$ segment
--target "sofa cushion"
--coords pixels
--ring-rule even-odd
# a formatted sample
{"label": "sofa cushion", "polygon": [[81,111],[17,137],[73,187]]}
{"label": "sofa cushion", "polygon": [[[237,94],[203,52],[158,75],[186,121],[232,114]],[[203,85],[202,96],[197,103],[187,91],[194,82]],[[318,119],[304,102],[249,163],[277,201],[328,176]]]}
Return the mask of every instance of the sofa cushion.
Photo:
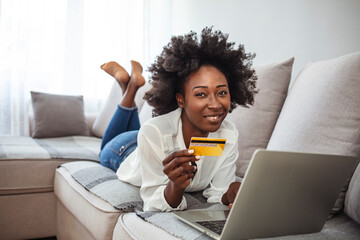
{"label": "sofa cushion", "polygon": [[345,201],[345,207],[344,212],[348,215],[358,223],[360,224],[360,166],[359,164],[353,176],[349,185],[349,188],[346,194]]}
{"label": "sofa cushion", "polygon": [[160,228],[139,218],[135,213],[127,213],[120,216],[116,225],[114,229],[113,238],[115,240],[132,239],[151,240],[158,239],[175,240],[179,240],[179,237],[174,236]]}
{"label": "sofa cushion", "polygon": [[94,137],[69,137],[45,139],[34,139],[30,137],[0,136],[0,174],[1,178],[0,185],[0,195],[6,195],[28,193],[49,192],[53,192],[53,184],[55,171],[56,167],[65,162],[80,160],[89,160],[98,161],[98,156],[101,140]]}
{"label": "sofa cushion", "polygon": [[290,80],[294,58],[291,58],[285,61],[255,66],[256,73],[258,76],[257,87],[259,91],[255,98],[255,104],[249,108],[237,107],[232,113],[228,115],[227,119],[233,122],[236,126],[239,132],[239,157],[237,161],[237,166],[236,175],[242,177],[244,176],[250,160],[254,151],[259,148],[266,148],[286,97]]}
{"label": "sofa cushion", "polygon": [[[61,201],[55,201],[56,203],[56,234],[52,236],[56,236],[56,239],[77,239],[96,240],[92,233],[84,227],[84,225],[72,214],[69,211],[62,203]],[[106,238],[102,238],[103,240],[112,239],[111,231],[110,229],[110,233],[106,235],[108,237]]]}
{"label": "sofa cushion", "polygon": [[[360,103],[360,52],[333,59],[308,64],[299,74],[290,90],[268,145],[268,149],[276,150],[321,153],[356,156],[360,156],[360,113],[359,109]],[[342,209],[346,186],[332,211],[338,212]]]}
{"label": "sofa cushion", "polygon": [[34,116],[34,123],[32,132],[32,136],[36,138],[58,137],[75,135],[88,136],[89,132],[84,113],[83,96],[77,96],[61,95],[41,93],[32,91],[31,94]]}
{"label": "sofa cushion", "polygon": [[[74,180],[68,170],[65,167],[61,167],[56,169],[54,185],[54,191],[58,201],[57,206],[58,215],[57,232],[57,236],[62,237],[61,239],[88,239],[83,237],[90,235],[93,237],[89,239],[105,239],[104,240],[112,239],[114,228],[118,218],[122,213],[122,211],[116,209],[108,203],[103,200],[92,193],[88,191]],[[77,228],[67,226],[68,222],[78,223],[84,228]],[[98,163],[88,162],[81,162],[88,166],[88,164],[98,165]],[[67,224],[58,224],[65,222]],[[82,235],[82,233],[86,233],[86,235]],[[82,238],[79,237],[81,233]],[[70,233],[69,230],[73,230]]]}

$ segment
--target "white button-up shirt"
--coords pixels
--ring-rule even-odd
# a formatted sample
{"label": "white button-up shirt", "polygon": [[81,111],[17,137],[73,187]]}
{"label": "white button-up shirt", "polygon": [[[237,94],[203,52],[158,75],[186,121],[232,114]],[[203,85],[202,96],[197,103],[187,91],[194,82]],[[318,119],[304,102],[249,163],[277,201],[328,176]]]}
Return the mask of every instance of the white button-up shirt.
{"label": "white button-up shirt", "polygon": [[[139,131],[138,138],[138,146],[123,162],[117,171],[118,178],[133,185],[141,187],[140,194],[144,202],[144,211],[169,211],[186,209],[187,205],[185,197],[177,208],[172,208],[167,202],[164,196],[164,190],[169,180],[167,176],[163,172],[163,166],[162,161],[173,152],[179,150],[186,149],[182,132],[181,109],[179,108],[171,112],[151,119],[142,125]],[[191,192],[203,190],[203,196],[207,198],[207,201],[213,203],[217,202],[221,203],[222,196],[227,190],[231,182],[235,181],[235,173],[236,167],[235,163],[238,157],[238,149],[237,144],[238,132],[234,124],[224,120],[220,128],[215,132],[209,134],[208,138],[223,138],[227,140],[222,155],[217,157],[213,156],[203,156],[197,162],[197,171],[189,186],[184,191]]]}

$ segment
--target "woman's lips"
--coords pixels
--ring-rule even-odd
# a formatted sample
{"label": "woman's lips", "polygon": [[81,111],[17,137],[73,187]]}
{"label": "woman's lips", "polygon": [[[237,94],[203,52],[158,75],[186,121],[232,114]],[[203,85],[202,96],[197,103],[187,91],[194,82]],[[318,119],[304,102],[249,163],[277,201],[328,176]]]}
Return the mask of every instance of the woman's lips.
{"label": "woman's lips", "polygon": [[218,122],[221,118],[221,117],[223,114],[224,113],[220,113],[218,114],[213,114],[204,116],[204,118],[205,118],[211,122],[215,122],[214,123]]}

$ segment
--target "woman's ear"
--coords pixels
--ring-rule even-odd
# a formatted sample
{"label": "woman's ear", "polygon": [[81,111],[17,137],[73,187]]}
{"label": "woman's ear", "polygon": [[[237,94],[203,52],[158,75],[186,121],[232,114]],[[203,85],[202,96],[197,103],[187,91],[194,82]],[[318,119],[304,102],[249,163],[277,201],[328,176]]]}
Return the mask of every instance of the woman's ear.
{"label": "woman's ear", "polygon": [[182,94],[178,93],[176,93],[176,97],[177,103],[179,108],[184,108],[184,96]]}

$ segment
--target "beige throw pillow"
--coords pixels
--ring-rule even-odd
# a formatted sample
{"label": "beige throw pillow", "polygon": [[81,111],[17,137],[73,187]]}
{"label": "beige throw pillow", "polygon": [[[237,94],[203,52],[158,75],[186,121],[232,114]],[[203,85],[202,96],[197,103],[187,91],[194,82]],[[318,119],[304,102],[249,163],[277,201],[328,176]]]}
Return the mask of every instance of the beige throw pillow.
{"label": "beige throw pillow", "polygon": [[89,131],[87,125],[84,112],[83,96],[74,96],[50,94],[31,91],[31,95],[34,115],[34,121],[32,133],[32,137],[37,138],[42,138],[57,137],[78,135],[87,136],[89,135]]}
{"label": "beige throw pillow", "polygon": [[[294,151],[345,155],[356,156],[360,156],[360,112],[359,108],[360,104],[360,52],[329,60],[308,64],[297,77],[293,85],[290,90],[274,130],[267,148],[273,150]],[[346,185],[333,210],[334,214],[342,209],[346,188]]]}
{"label": "beige throw pillow", "polygon": [[254,151],[259,148],[266,148],[286,97],[290,80],[294,58],[291,58],[285,61],[255,66],[254,68],[258,77],[257,87],[259,91],[255,98],[255,104],[249,108],[237,107],[232,113],[227,116],[227,119],[235,124],[239,132],[239,156],[237,163],[236,175],[242,177],[244,176],[250,160]]}

